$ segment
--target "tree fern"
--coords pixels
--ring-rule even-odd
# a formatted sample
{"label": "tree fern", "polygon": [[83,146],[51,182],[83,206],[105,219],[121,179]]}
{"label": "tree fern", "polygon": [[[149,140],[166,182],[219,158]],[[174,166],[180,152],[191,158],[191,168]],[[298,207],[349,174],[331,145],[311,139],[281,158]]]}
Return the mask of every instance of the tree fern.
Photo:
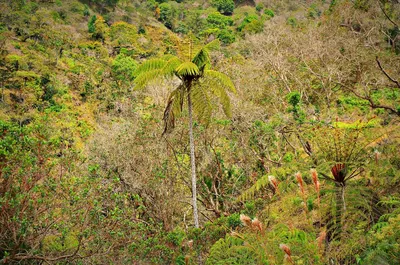
{"label": "tree fern", "polygon": [[[190,151],[191,155],[193,207],[195,226],[199,227],[198,220],[196,190],[196,175],[194,151],[192,109],[199,120],[208,124],[211,118],[213,108],[211,96],[216,96],[221,104],[225,114],[231,116],[230,103],[230,99],[225,89],[234,92],[236,91],[232,82],[227,76],[216,71],[209,70],[211,63],[210,51],[219,48],[219,41],[215,40],[207,44],[196,53],[192,60],[182,62],[177,56],[167,55],[157,59],[148,60],[138,67],[135,73],[136,79],[135,78],[136,89],[144,88],[148,83],[158,79],[177,77],[181,82],[179,86],[170,93],[164,113],[164,129],[163,134],[170,132],[174,128],[176,117],[181,114],[185,97],[188,103],[189,121]],[[190,42],[190,50],[192,46]]]}

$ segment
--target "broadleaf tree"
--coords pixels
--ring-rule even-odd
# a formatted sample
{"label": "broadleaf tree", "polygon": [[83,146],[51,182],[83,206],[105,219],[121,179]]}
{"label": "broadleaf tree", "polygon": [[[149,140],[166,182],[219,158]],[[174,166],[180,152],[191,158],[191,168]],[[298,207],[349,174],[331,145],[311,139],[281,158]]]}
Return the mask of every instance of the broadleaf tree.
{"label": "broadleaf tree", "polygon": [[195,154],[195,147],[193,133],[193,113],[195,113],[199,121],[203,122],[207,125],[210,121],[213,108],[213,98],[217,98],[225,114],[229,117],[231,116],[230,99],[227,91],[234,93],[236,92],[234,85],[228,76],[220,72],[211,69],[211,61],[210,52],[218,49],[220,44],[218,40],[214,40],[201,48],[195,53],[192,59],[189,54],[189,59],[183,60],[176,56],[166,55],[161,58],[150,59],[146,61],[138,67],[135,73],[135,88],[139,89],[143,88],[152,81],[176,78],[180,80],[179,84],[169,95],[164,113],[164,130],[163,134],[170,132],[174,127],[175,123],[175,118],[181,115],[185,101],[187,102],[189,121],[189,132],[191,167],[192,199],[194,220],[195,227],[199,228],[199,222],[197,206],[196,171]]}

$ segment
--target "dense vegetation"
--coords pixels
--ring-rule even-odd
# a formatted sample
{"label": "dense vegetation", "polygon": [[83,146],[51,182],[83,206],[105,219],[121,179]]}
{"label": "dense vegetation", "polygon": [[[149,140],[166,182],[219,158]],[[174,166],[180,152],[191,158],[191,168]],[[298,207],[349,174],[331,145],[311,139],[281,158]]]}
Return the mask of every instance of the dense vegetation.
{"label": "dense vegetation", "polygon": [[317,264],[400,264],[400,4],[399,0],[258,0],[182,0],[178,1],[104,0],[0,0],[0,264]]}

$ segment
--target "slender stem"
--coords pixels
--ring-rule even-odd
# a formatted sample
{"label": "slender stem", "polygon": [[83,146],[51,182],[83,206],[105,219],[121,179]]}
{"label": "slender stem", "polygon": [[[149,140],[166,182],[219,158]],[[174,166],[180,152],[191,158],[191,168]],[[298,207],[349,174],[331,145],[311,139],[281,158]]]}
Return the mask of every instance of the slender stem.
{"label": "slender stem", "polygon": [[190,149],[191,169],[192,191],[192,196],[193,212],[195,227],[199,229],[199,221],[197,205],[197,199],[196,178],[196,174],[195,153],[195,149],[193,133],[193,128],[192,109],[192,105],[190,91],[189,89],[187,98],[188,100],[189,122],[189,127]]}

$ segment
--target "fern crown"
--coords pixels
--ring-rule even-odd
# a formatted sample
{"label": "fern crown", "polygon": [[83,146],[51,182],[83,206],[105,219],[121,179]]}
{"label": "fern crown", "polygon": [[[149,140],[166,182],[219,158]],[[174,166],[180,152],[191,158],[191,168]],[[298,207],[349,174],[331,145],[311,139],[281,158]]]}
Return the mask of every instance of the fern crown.
{"label": "fern crown", "polygon": [[225,114],[229,117],[231,116],[230,100],[227,91],[237,93],[233,83],[228,76],[220,72],[211,69],[211,60],[210,53],[219,48],[220,44],[218,40],[214,40],[197,51],[192,59],[188,61],[183,61],[178,57],[170,55],[166,55],[160,58],[152,59],[146,61],[139,66],[135,72],[135,89],[139,89],[143,88],[150,83],[176,77],[181,80],[181,84],[170,93],[164,115],[165,128],[164,132],[168,131],[174,127],[175,118],[181,114],[185,98],[189,92],[193,102],[193,108],[199,120],[203,121],[207,126],[210,121],[214,104],[214,98],[217,98]]}

